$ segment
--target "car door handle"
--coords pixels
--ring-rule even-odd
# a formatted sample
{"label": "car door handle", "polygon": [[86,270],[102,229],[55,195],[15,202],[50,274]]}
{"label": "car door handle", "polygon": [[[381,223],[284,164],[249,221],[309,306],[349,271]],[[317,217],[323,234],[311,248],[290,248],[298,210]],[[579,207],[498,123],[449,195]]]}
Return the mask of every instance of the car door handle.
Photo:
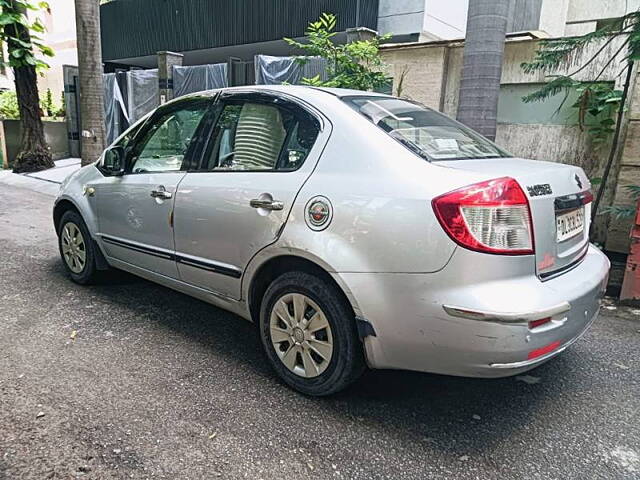
{"label": "car door handle", "polygon": [[164,187],[160,186],[157,190],[152,190],[150,194],[152,198],[165,199],[171,199],[173,195],[170,191],[166,191]]}
{"label": "car door handle", "polygon": [[283,202],[275,200],[257,199],[252,199],[250,202],[250,206],[254,208],[261,208],[267,210],[276,211],[283,210],[284,206]]}

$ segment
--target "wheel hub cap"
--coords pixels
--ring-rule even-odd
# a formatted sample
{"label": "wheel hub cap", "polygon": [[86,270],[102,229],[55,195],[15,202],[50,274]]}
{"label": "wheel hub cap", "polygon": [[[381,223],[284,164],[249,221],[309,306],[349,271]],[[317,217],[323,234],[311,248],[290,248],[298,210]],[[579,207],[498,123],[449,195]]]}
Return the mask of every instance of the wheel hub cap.
{"label": "wheel hub cap", "polygon": [[305,295],[298,293],[290,293],[282,296],[275,302],[270,315],[270,326],[271,342],[276,353],[284,365],[292,372],[301,377],[310,378],[316,377],[323,373],[329,366],[333,352],[333,338],[330,325],[324,313],[315,302]]}
{"label": "wheel hub cap", "polygon": [[82,234],[78,226],[72,222],[68,222],[63,226],[61,237],[61,247],[64,260],[71,271],[75,273],[79,273],[83,271],[86,261],[86,245]]}
{"label": "wheel hub cap", "polygon": [[293,331],[293,338],[294,342],[298,344],[302,344],[304,341],[304,333],[302,329],[296,327]]}

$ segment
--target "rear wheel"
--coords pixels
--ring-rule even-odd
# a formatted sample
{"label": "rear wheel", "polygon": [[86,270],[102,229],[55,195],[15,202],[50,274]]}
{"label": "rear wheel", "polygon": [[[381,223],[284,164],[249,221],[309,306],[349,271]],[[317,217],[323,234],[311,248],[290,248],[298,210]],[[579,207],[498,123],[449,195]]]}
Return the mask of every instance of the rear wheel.
{"label": "rear wheel", "polygon": [[87,228],[82,218],[77,212],[70,210],[62,215],[58,228],[58,237],[60,254],[66,270],[74,282],[81,284],[89,284],[94,282],[97,278],[97,273],[94,246]]}
{"label": "rear wheel", "polygon": [[272,365],[281,378],[293,388],[305,394],[317,396],[330,395],[345,388],[359,377],[366,369],[361,344],[358,338],[353,313],[335,286],[323,279],[305,272],[289,272],[275,279],[265,293],[261,307],[260,326],[262,344]]}

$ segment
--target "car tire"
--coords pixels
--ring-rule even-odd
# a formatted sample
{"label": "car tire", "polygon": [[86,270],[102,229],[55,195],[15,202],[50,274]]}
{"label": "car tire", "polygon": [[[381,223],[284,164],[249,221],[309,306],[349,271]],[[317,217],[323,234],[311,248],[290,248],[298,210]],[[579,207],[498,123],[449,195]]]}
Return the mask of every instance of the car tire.
{"label": "car tire", "polygon": [[98,280],[98,271],[96,265],[96,260],[95,245],[86,225],[78,211],[68,210],[62,216],[58,225],[58,242],[60,255],[64,266],[68,274],[74,282],[82,285],[86,285],[94,283]]}
{"label": "car tire", "polygon": [[315,275],[300,271],[286,273],[275,279],[265,292],[260,309],[260,334],[262,345],[272,366],[285,383],[301,393],[312,396],[324,396],[333,394],[344,389],[359,378],[366,369],[362,345],[358,336],[354,314],[341,292],[331,283]]}

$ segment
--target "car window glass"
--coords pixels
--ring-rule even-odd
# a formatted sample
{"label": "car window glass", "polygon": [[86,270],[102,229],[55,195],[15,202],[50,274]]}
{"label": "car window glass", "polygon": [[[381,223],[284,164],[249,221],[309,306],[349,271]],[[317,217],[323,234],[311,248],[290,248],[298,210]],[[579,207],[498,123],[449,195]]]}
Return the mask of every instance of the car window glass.
{"label": "car window glass", "polygon": [[428,160],[452,160],[509,157],[510,155],[485,138],[459,123],[441,114],[416,103],[396,98],[363,96],[361,97],[344,97],[343,100],[352,108],[385,131],[392,137],[419,155]]}
{"label": "car window glass", "polygon": [[155,121],[153,127],[148,130],[136,148],[136,153],[131,170],[134,173],[179,171],[192,139],[208,107],[204,104],[198,104],[180,110],[167,113]]}
{"label": "car window glass", "polygon": [[318,122],[308,113],[274,104],[245,101],[230,101],[224,104],[212,136],[212,145],[205,169],[211,171],[247,171],[294,170],[300,167],[311,150],[319,132]]}
{"label": "car window glass", "polygon": [[141,129],[145,122],[140,122],[133,126],[122,135],[115,144],[115,146],[119,146],[124,148],[128,148],[127,147]]}

